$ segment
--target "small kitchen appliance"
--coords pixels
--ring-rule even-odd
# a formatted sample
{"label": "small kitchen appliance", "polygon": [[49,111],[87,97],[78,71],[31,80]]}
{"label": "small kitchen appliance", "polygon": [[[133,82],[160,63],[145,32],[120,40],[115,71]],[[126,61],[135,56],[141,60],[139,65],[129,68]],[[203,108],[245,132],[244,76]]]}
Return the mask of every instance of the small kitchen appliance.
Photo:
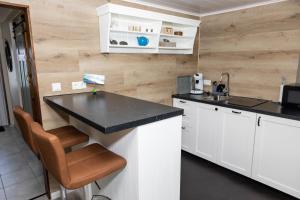
{"label": "small kitchen appliance", "polygon": [[192,88],[192,83],[193,77],[191,76],[181,76],[177,77],[177,94],[186,94],[190,93],[190,92]]}
{"label": "small kitchen appliance", "polygon": [[283,106],[287,106],[300,107],[300,83],[293,83],[295,84],[284,85],[283,89],[282,100],[282,104]]}
{"label": "small kitchen appliance", "polygon": [[192,94],[203,94],[204,86],[203,74],[201,73],[198,73],[194,74],[194,89],[193,89],[189,92]]}

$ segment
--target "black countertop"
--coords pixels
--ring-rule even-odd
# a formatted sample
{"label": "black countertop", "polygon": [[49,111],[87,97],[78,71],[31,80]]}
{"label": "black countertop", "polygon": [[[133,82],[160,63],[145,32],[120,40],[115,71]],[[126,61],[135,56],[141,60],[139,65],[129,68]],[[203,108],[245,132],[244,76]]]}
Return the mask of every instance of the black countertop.
{"label": "black countertop", "polygon": [[252,112],[279,117],[296,120],[300,121],[300,108],[290,107],[284,107],[280,104],[275,102],[270,101],[266,101],[266,102],[256,106],[252,107],[247,107],[229,104],[224,101],[216,101],[204,100],[203,95],[183,94],[176,94],[171,97],[186,100],[203,103],[229,108],[242,110]]}
{"label": "black countertop", "polygon": [[135,127],[177,116],[184,114],[182,109],[181,109],[159,104],[124,96],[101,91],[94,95],[91,93],[85,93],[61,95],[44,97],[44,101],[53,108],[59,109],[97,129],[104,133],[110,133],[120,131],[126,129]]}

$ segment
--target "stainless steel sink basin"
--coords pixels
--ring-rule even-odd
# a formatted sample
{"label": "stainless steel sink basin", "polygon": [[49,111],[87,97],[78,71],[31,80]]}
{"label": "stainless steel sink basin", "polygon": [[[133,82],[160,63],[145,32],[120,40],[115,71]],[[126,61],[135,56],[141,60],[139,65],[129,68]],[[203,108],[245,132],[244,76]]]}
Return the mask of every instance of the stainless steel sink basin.
{"label": "stainless steel sink basin", "polygon": [[207,96],[203,97],[203,100],[212,101],[217,101],[217,102],[221,101],[225,101],[229,99],[231,97],[227,96],[214,95],[212,96]]}

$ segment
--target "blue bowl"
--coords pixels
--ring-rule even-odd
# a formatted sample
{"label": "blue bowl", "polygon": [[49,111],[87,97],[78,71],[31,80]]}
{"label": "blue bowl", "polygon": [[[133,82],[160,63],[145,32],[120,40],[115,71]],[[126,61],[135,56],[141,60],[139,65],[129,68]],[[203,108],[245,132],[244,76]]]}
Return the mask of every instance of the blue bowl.
{"label": "blue bowl", "polygon": [[149,43],[149,39],[147,37],[141,36],[142,37],[137,37],[138,45],[141,46],[147,46]]}

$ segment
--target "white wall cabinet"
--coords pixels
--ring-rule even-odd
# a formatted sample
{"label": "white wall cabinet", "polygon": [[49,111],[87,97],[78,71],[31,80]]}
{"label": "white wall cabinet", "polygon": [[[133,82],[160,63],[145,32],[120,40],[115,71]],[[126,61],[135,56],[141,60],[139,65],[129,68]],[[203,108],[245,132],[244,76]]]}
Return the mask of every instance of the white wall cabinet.
{"label": "white wall cabinet", "polygon": [[222,108],[221,115],[222,113],[222,124],[218,124],[221,128],[218,135],[217,140],[218,145],[217,163],[222,166],[244,175],[250,177],[251,175],[252,163],[254,140],[255,136],[256,114],[254,113],[238,110],[226,108]]}
{"label": "white wall cabinet", "polygon": [[217,146],[217,138],[219,134],[222,129],[220,125],[221,123],[222,125],[222,115],[219,113],[221,112],[219,107],[200,103],[198,103],[197,108],[197,112],[198,116],[197,121],[196,144],[195,155],[199,156],[212,162],[216,162]]}
{"label": "white wall cabinet", "polygon": [[256,132],[254,152],[253,169],[253,178],[258,181],[292,195],[300,199],[300,122],[298,121],[291,120],[263,115],[258,115],[258,124]]}
{"label": "white wall cabinet", "polygon": [[[119,5],[108,3],[97,8],[97,13],[99,17],[100,37],[100,47],[102,53],[137,53],[182,54],[193,54],[194,45],[197,31],[201,21],[165,14]],[[147,38],[149,42],[146,46],[141,46],[138,42],[137,37],[140,37],[143,36]],[[166,33],[162,31],[165,27],[172,29],[171,33],[166,34]],[[183,35],[175,35],[175,32],[181,32]],[[162,45],[164,41],[169,41],[167,45]]]}
{"label": "white wall cabinet", "polygon": [[174,99],[173,102],[174,107],[176,107],[184,109],[184,112],[182,126],[182,149],[190,153],[194,154],[195,150],[197,126],[197,113],[196,106],[197,108],[197,103],[189,101],[184,100]]}

